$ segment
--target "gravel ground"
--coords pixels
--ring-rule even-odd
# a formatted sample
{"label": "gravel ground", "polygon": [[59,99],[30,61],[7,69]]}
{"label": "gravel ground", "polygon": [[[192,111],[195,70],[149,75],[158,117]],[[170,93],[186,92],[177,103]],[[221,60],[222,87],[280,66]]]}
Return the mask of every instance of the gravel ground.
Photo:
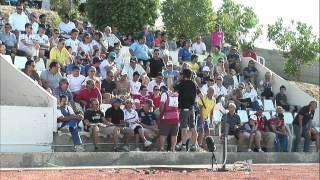
{"label": "gravel ground", "polygon": [[98,169],[60,170],[41,170],[33,171],[35,170],[0,171],[0,180],[14,180],[18,179],[21,180],[28,179],[26,180],[40,179],[38,180],[52,179],[89,180],[97,179],[116,180],[146,180],[153,179],[185,180],[190,179],[194,180],[211,179],[277,179],[286,179],[291,180],[298,179],[319,180],[320,178],[319,172],[320,168],[319,164],[307,164],[302,165],[253,165],[252,172],[244,171],[214,172],[209,172],[206,170],[191,170],[189,169],[185,170],[181,169],[177,170],[173,169]]}

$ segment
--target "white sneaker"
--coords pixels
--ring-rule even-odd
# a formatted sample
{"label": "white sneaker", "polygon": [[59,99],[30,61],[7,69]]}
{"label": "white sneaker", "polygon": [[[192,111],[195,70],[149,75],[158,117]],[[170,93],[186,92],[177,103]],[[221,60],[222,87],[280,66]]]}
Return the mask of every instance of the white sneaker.
{"label": "white sneaker", "polygon": [[260,148],[259,147],[258,152],[265,152]]}
{"label": "white sneaker", "polygon": [[81,145],[75,145],[74,148],[75,152],[84,152],[85,150],[85,148]]}
{"label": "white sneaker", "polygon": [[129,146],[125,145],[121,148],[126,152],[130,152],[130,150]]}
{"label": "white sneaker", "polygon": [[134,151],[140,152],[142,150],[138,147],[134,149],[136,150]]}
{"label": "white sneaker", "polygon": [[151,145],[153,143],[147,140],[144,142],[144,146],[147,147]]}
{"label": "white sneaker", "polygon": [[252,149],[250,148],[249,147],[248,152],[252,152]]}

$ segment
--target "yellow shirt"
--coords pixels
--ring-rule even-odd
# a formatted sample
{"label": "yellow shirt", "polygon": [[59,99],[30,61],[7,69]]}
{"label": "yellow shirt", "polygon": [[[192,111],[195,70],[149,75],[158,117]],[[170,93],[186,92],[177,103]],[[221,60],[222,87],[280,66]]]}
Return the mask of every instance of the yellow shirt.
{"label": "yellow shirt", "polygon": [[[209,117],[211,112],[214,108],[214,107],[216,104],[216,100],[213,96],[212,99],[210,99],[206,96],[204,96],[202,97],[203,101],[199,98],[199,105],[202,109],[202,116],[204,119],[204,120],[208,118]],[[204,103],[206,108],[204,108],[203,103]]]}
{"label": "yellow shirt", "polygon": [[197,73],[198,72],[200,67],[199,67],[198,63],[194,63],[193,65],[193,63],[189,63],[190,69],[195,72]]}
{"label": "yellow shirt", "polygon": [[61,51],[56,47],[55,47],[51,49],[50,54],[50,62],[54,60],[56,61],[61,65],[65,65],[65,64],[69,57],[69,53],[67,49],[65,48],[64,47]]}

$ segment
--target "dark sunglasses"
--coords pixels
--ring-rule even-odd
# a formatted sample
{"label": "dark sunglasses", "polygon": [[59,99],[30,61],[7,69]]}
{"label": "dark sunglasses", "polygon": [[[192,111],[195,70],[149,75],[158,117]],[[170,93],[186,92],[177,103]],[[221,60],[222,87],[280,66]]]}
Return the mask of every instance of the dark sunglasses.
{"label": "dark sunglasses", "polygon": [[160,89],[154,89],[154,91],[160,91]]}

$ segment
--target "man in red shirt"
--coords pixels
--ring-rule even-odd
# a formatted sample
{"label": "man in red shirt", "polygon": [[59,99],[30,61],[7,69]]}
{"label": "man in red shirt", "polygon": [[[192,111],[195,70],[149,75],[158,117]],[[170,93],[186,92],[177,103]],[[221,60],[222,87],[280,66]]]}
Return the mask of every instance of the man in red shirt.
{"label": "man in red shirt", "polygon": [[139,108],[143,107],[144,104],[146,100],[150,98],[149,94],[148,93],[147,87],[143,85],[140,86],[139,94],[133,95],[132,94],[132,99],[134,99],[135,105],[136,106],[135,109],[141,109]]}
{"label": "man in red shirt", "polygon": [[257,60],[257,55],[252,46],[253,45],[249,45],[248,48],[248,50],[244,52],[243,53],[243,57],[250,57],[255,60]]}
{"label": "man in red shirt", "polygon": [[90,100],[95,98],[99,100],[99,103],[103,102],[102,101],[102,96],[100,92],[96,86],[95,88],[95,82],[92,80],[88,80],[86,83],[86,88],[80,90],[78,94],[76,94],[76,100],[84,107],[88,108],[90,103]]}
{"label": "man in red shirt", "polygon": [[276,136],[275,133],[271,132],[270,131],[268,126],[268,122],[266,118],[263,114],[264,109],[262,108],[264,107],[260,106],[255,114],[257,117],[257,134],[258,138],[262,139],[262,146],[264,146],[267,151],[273,151],[274,145],[274,140]]}

